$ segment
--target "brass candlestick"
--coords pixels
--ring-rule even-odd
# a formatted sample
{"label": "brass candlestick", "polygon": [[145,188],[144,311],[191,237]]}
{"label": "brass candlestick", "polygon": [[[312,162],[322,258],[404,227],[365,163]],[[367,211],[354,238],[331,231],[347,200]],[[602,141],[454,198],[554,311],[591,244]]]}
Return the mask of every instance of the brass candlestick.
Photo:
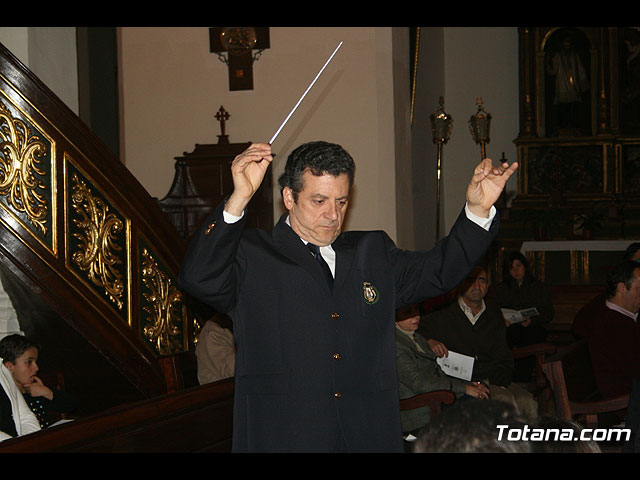
{"label": "brass candlestick", "polygon": [[481,160],[486,159],[486,145],[490,140],[489,136],[490,132],[491,114],[485,112],[482,99],[481,97],[477,97],[476,102],[478,106],[478,110],[474,116],[473,114],[469,120],[469,127],[474,141],[481,146]]}
{"label": "brass candlestick", "polygon": [[433,141],[437,147],[437,186],[436,209],[436,244],[439,240],[440,236],[440,222],[441,182],[442,160],[442,147],[449,140],[453,124],[453,120],[451,116],[444,112],[444,102],[442,97],[439,98],[439,107],[435,112],[430,115],[432,125]]}

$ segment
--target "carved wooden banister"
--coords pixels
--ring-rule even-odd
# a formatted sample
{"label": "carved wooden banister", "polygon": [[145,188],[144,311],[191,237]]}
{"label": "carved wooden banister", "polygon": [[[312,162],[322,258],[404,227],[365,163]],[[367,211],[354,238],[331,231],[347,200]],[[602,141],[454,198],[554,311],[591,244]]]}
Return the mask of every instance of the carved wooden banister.
{"label": "carved wooden banister", "polygon": [[31,72],[0,43],[0,271],[3,283],[16,301],[21,330],[42,345],[40,368],[54,367],[64,370],[68,390],[90,389],[94,397],[82,399],[82,405],[95,402],[95,409],[138,398],[146,398],[166,392],[165,378],[157,360],[159,356],[183,352],[192,346],[193,334],[184,300],[177,286],[177,273],[186,244],[145,189],[98,137]]}

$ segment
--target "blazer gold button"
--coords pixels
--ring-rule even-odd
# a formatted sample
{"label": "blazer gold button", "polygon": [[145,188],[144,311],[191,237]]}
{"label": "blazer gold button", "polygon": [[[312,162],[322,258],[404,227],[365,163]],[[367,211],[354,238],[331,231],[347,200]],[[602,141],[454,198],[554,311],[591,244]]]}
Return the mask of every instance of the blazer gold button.
{"label": "blazer gold button", "polygon": [[336,360],[340,360],[342,358],[341,355],[342,354],[337,353],[333,355],[333,358]]}
{"label": "blazer gold button", "polygon": [[216,222],[212,222],[205,231],[205,235],[211,234],[210,233],[215,226],[216,224]]}
{"label": "blazer gold button", "polygon": [[331,314],[331,316],[334,320],[335,319],[339,318],[340,315],[336,312],[335,312]]}
{"label": "blazer gold button", "polygon": [[342,392],[336,392],[334,395],[334,396],[336,399],[340,399],[342,394],[340,393]]}

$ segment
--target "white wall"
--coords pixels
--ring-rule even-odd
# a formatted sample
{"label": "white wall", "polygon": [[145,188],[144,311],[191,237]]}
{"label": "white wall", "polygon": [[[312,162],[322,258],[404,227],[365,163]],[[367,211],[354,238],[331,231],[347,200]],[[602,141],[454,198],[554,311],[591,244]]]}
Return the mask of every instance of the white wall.
{"label": "white wall", "polygon": [[270,47],[254,65],[254,90],[229,92],[227,67],[209,49],[209,29],[205,27],[168,28],[147,28],[123,27],[121,31],[123,142],[124,162],[153,196],[161,198],[168,192],[174,173],[174,157],[193,150],[195,144],[216,143],[220,129],[214,115],[222,104],[231,116],[225,128],[231,142],[268,141],[341,40],[343,45],[273,144],[273,149],[277,156],[274,165],[274,202],[277,206],[276,219],[279,214],[280,196],[276,181],[290,152],[301,143],[313,140],[328,140],[343,145],[357,161],[355,196],[348,219],[349,229],[384,229],[395,237],[395,176],[392,29],[387,27],[366,28],[270,27]]}
{"label": "white wall", "polygon": [[0,40],[10,51],[51,89],[76,115],[79,111],[78,88],[77,57],[75,27],[0,27]]}
{"label": "white wall", "polygon": [[28,65],[28,27],[0,27],[0,42],[16,56],[23,64]]}
{"label": "white wall", "polygon": [[[439,98],[445,96],[444,59],[444,27],[421,27],[420,29],[415,94],[412,128],[412,169],[413,211],[415,248],[424,250],[432,248],[445,234],[442,204],[446,203],[444,194],[441,195],[441,202],[440,230],[437,229],[437,146],[433,143],[432,126],[430,116],[439,108]],[[444,162],[455,161],[454,157],[450,160],[445,154]],[[449,109],[445,101],[445,112]]]}
{"label": "white wall", "polygon": [[[446,198],[444,216],[447,231],[452,226],[463,205],[466,188],[474,168],[480,161],[480,146],[475,144],[469,130],[468,119],[477,112],[476,97],[482,97],[486,111],[492,115],[490,138],[486,151],[489,158],[499,159],[504,151],[508,161],[518,160],[514,141],[519,132],[518,116],[519,112],[518,93],[518,40],[516,27],[446,27],[444,34],[445,84],[445,110],[453,117],[454,125],[451,139],[444,148],[443,185]],[[507,186],[507,190],[516,190],[516,178],[514,175]]]}
{"label": "white wall", "polygon": [[[195,143],[215,143],[220,130],[214,116],[221,104],[233,115],[226,126],[232,142],[261,141],[269,139],[340,40],[345,44],[273,145],[278,156],[274,178],[281,172],[289,151],[302,142],[321,138],[341,143],[354,155],[358,164],[356,195],[347,227],[354,229],[382,228],[396,237],[396,206],[401,216],[403,193],[396,195],[396,177],[401,188],[408,181],[396,169],[396,162],[405,165],[402,155],[406,132],[395,116],[402,110],[393,95],[405,87],[394,83],[393,67],[398,68],[393,46],[398,37],[390,27],[271,27],[271,46],[254,65],[254,91],[228,92],[227,68],[209,48],[208,27],[122,27],[120,31],[123,160],[152,195],[162,198],[168,191],[174,171],[174,157],[193,150]],[[436,61],[432,78],[437,86],[443,77],[444,92],[430,92],[427,98],[445,97],[445,109],[455,118],[452,138],[444,148],[443,197],[444,232],[451,227],[463,203],[465,187],[481,153],[470,136],[467,121],[476,110],[475,98],[481,95],[493,119],[488,155],[498,159],[503,151],[510,161],[517,159],[514,141],[518,132],[518,52],[516,27],[435,27],[443,30],[444,68]],[[75,27],[0,27],[0,40],[74,110],[78,110]],[[427,116],[438,107],[436,101],[415,107],[425,109]],[[433,150],[424,156],[428,163],[434,155]],[[279,192],[274,191],[274,201],[279,205]],[[507,187],[515,191],[515,177]],[[402,140],[394,143],[396,133]],[[412,208],[422,208],[420,201]],[[414,129],[412,135],[422,134]]]}

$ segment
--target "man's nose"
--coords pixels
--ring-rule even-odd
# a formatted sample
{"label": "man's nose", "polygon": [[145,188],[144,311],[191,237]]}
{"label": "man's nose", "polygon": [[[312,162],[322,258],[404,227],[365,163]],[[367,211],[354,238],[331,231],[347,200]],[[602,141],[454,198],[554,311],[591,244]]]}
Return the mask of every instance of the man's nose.
{"label": "man's nose", "polygon": [[334,220],[338,218],[338,206],[334,203],[332,203],[328,202],[328,205],[326,210],[325,211],[325,216],[330,219]]}

